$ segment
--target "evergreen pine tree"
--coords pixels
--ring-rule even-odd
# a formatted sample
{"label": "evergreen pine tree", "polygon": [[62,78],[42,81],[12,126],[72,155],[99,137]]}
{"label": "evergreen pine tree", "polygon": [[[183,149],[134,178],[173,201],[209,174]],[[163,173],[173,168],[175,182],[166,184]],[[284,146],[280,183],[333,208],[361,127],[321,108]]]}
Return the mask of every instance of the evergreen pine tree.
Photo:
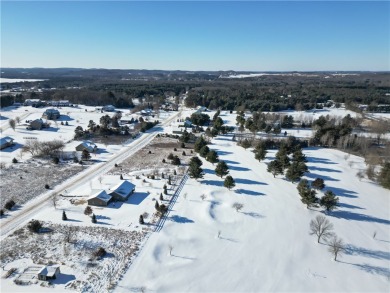
{"label": "evergreen pine tree", "polygon": [[216,167],[215,171],[216,175],[221,177],[221,178],[229,173],[228,167],[226,163],[223,161],[219,161]]}
{"label": "evergreen pine tree", "polygon": [[261,161],[265,159],[267,153],[267,149],[266,151],[265,147],[261,146],[257,146],[254,151],[255,155],[255,159],[259,161]]}
{"label": "evergreen pine tree", "polygon": [[226,177],[224,181],[224,186],[229,189],[229,190],[235,186],[235,182],[233,178],[231,178],[233,177],[229,175],[227,176]]}
{"label": "evergreen pine tree", "polygon": [[289,167],[290,165],[290,160],[288,156],[287,151],[285,147],[281,147],[278,152],[277,152],[275,156],[275,160],[279,161],[281,166],[283,170],[283,171]]}
{"label": "evergreen pine tree", "polygon": [[307,162],[307,160],[306,156],[302,153],[302,149],[299,148],[299,149],[294,152],[293,154],[292,161],[295,162]]}
{"label": "evergreen pine tree", "polygon": [[283,169],[281,163],[277,160],[273,160],[268,164],[267,171],[273,174],[273,175],[275,179],[275,176],[279,174],[282,175],[283,173]]}
{"label": "evergreen pine tree", "polygon": [[157,210],[159,210],[159,204],[157,200],[156,199],[155,208]]}
{"label": "evergreen pine tree", "polygon": [[140,224],[144,224],[144,220],[143,215],[140,215],[139,218],[139,222]]}
{"label": "evergreen pine tree", "polygon": [[202,163],[199,159],[198,157],[194,157],[190,160],[188,172],[190,177],[195,179],[202,178],[204,174],[203,171],[204,170],[200,167]]}
{"label": "evergreen pine tree", "polygon": [[325,186],[324,181],[322,178],[317,178],[311,183],[311,187],[318,190],[322,190]]}
{"label": "evergreen pine tree", "polygon": [[66,221],[67,220],[67,216],[65,212],[66,211],[63,211],[62,216],[62,220]]}
{"label": "evergreen pine tree", "polygon": [[329,191],[326,191],[324,196],[320,198],[320,205],[326,209],[326,211],[331,211],[337,207],[339,199],[333,192],[328,190]]}
{"label": "evergreen pine tree", "polygon": [[160,193],[160,198],[159,196],[160,201],[163,201],[164,199],[162,193]]}
{"label": "evergreen pine tree", "polygon": [[204,136],[200,136],[195,142],[194,146],[194,150],[197,152],[199,152],[203,146],[206,146],[207,144],[206,140],[202,137]]}
{"label": "evergreen pine tree", "polygon": [[302,203],[306,204],[307,208],[313,207],[317,207],[318,199],[316,196],[316,192],[315,190],[310,188],[308,180],[304,179],[300,181],[297,187],[299,194],[300,194]]}
{"label": "evergreen pine tree", "polygon": [[218,162],[219,161],[217,152],[213,150],[210,150],[206,157],[206,160],[213,164]]}
{"label": "evergreen pine tree", "polygon": [[385,162],[378,176],[378,180],[381,185],[385,188],[390,189],[390,162]]}
{"label": "evergreen pine tree", "polygon": [[200,156],[205,157],[206,157],[210,150],[208,146],[206,145],[202,147],[199,152]]}
{"label": "evergreen pine tree", "polygon": [[97,223],[97,220],[95,214],[92,214],[92,223]]}

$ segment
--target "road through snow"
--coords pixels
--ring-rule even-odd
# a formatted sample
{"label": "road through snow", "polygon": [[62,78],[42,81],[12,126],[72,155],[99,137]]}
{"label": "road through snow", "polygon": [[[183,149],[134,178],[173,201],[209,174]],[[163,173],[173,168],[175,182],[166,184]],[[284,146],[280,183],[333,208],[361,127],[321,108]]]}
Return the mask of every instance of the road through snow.
{"label": "road through snow", "polygon": [[[2,219],[0,228],[1,230],[1,239],[5,238],[5,237],[25,222],[32,218],[50,199],[55,194],[64,193],[66,189],[74,188],[82,185],[96,177],[107,172],[116,164],[121,162],[149,144],[159,132],[153,127],[152,129],[144,133],[138,138],[126,146],[119,152],[111,157],[108,161],[99,163],[83,171],[53,188],[54,189],[45,193],[25,204],[21,209],[8,214],[7,218]],[[166,126],[174,120],[182,112],[180,110],[165,121],[160,125]]]}

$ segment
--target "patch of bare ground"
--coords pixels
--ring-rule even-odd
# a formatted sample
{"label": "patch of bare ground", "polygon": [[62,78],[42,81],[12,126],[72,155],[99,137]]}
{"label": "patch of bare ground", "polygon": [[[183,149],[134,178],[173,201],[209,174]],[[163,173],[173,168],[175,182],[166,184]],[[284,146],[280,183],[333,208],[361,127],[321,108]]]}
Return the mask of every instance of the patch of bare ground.
{"label": "patch of bare ground", "polygon": [[0,175],[0,187],[1,201],[4,202],[12,198],[17,204],[23,204],[48,190],[44,187],[47,183],[52,188],[83,170],[82,166],[74,164],[63,163],[56,165],[49,161],[34,159],[24,162],[10,165],[10,167],[1,170]]}
{"label": "patch of bare ground", "polygon": [[[67,288],[74,289],[80,292],[106,292],[114,288],[117,282],[126,271],[140,247],[141,242],[147,234],[147,231],[125,231],[100,227],[79,227],[55,224],[48,222],[43,222],[43,227],[52,232],[44,233],[32,233],[25,227],[20,229],[1,241],[0,263],[2,267],[8,263],[23,258],[31,258],[35,264],[58,264],[65,265],[73,269],[76,279],[66,285]],[[108,253],[102,257],[96,257],[94,254],[100,246]]]}
{"label": "patch of bare ground", "polygon": [[[162,136],[158,136],[148,145],[144,148],[136,152],[135,154],[128,158],[116,167],[110,170],[109,174],[116,175],[143,170],[156,170],[173,169],[180,166],[176,166],[172,164],[170,159],[168,159],[168,156],[171,152],[174,156],[176,155],[180,158],[181,166],[186,166],[193,154],[191,154],[191,150],[193,150],[193,144],[185,144],[184,149],[181,143],[178,139]],[[162,161],[165,160],[165,163]]]}

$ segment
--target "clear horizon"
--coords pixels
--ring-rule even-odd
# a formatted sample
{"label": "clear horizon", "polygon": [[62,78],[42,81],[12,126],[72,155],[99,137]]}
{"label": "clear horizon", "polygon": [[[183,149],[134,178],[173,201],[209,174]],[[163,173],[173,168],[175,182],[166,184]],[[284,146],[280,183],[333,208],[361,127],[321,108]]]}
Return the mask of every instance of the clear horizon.
{"label": "clear horizon", "polygon": [[226,2],[88,2],[21,2],[1,1],[1,68],[57,68],[167,70],[198,71],[247,71],[260,72],[283,71],[390,71],[390,2]]}

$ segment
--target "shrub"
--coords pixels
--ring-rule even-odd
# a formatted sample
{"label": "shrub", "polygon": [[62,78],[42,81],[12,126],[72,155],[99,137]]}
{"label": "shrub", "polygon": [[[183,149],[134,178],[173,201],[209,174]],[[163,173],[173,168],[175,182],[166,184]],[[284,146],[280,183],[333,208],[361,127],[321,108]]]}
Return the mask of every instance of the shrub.
{"label": "shrub", "polygon": [[123,175],[121,173],[120,178],[120,180],[123,180]]}
{"label": "shrub", "polygon": [[143,215],[140,215],[139,218],[139,222],[140,224],[144,224],[144,220]]}
{"label": "shrub", "polygon": [[160,198],[159,196],[160,201],[163,201],[164,199],[162,193],[160,193]]}
{"label": "shrub", "polygon": [[185,143],[183,141],[181,144],[181,148],[185,148]]}
{"label": "shrub", "polygon": [[93,254],[93,256],[99,258],[104,257],[107,253],[105,249],[101,247],[99,247]]}
{"label": "shrub", "polygon": [[38,220],[32,220],[28,223],[27,227],[29,230],[30,231],[35,233],[39,232],[39,231],[42,227],[41,221],[40,223]]}
{"label": "shrub", "polygon": [[45,184],[45,189],[50,189],[50,186],[47,184]]}
{"label": "shrub", "polygon": [[182,153],[183,156],[186,156],[186,154],[184,150]]}
{"label": "shrub", "polygon": [[62,220],[66,221],[67,220],[67,216],[65,212],[66,211],[63,211],[62,216]]}
{"label": "shrub", "polygon": [[174,151],[177,151],[177,148],[174,148]]}
{"label": "shrub", "polygon": [[171,161],[172,164],[175,165],[181,165],[181,162],[179,157],[177,156],[175,156]]}
{"label": "shrub", "polygon": [[4,210],[2,209],[0,209],[0,216],[1,218],[4,214]]}
{"label": "shrub", "polygon": [[170,153],[167,158],[170,160],[172,160],[174,157],[175,156],[171,153]]}
{"label": "shrub", "polygon": [[15,202],[13,200],[9,200],[5,203],[4,207],[5,209],[10,210],[11,210],[14,205],[15,205]]}
{"label": "shrub", "polygon": [[59,158],[58,157],[54,157],[52,160],[53,163],[55,164],[59,164]]}
{"label": "shrub", "polygon": [[162,163],[166,163],[166,160],[164,159],[163,158]]}
{"label": "shrub", "polygon": [[87,206],[84,211],[85,216],[86,215],[88,215],[92,214],[92,208],[89,206]]}
{"label": "shrub", "polygon": [[18,163],[18,160],[15,158],[13,158],[12,161],[12,163]]}

